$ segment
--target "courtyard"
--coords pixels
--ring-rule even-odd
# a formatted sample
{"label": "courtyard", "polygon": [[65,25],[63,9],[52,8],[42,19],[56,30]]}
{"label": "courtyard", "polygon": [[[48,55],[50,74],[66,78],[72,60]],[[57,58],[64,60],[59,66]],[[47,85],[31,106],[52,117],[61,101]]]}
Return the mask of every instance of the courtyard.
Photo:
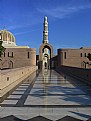
{"label": "courtyard", "polygon": [[59,119],[68,115],[82,120],[86,120],[90,118],[91,118],[91,96],[90,92],[91,90],[90,86],[85,83],[81,82],[81,81],[71,77],[67,76],[66,75],[62,73],[60,74],[53,70],[49,70],[45,69],[44,71],[37,70],[37,71],[33,73],[24,80],[22,84],[21,84],[14,90],[12,92],[0,105],[0,118],[2,118],[8,116],[13,115],[19,118],[20,119],[26,120],[37,116],[42,116],[49,119],[54,120],[55,120]]}

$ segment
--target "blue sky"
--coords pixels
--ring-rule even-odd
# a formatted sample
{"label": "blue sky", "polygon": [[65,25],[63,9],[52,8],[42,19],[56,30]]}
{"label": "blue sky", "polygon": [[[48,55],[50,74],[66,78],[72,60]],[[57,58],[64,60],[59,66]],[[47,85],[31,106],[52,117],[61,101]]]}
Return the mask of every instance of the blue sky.
{"label": "blue sky", "polygon": [[48,17],[49,27],[49,43],[54,46],[55,52],[56,53],[57,48],[79,48],[83,46],[91,46],[91,0],[0,0],[0,29],[3,29],[4,25],[5,26],[7,30],[11,31],[15,36],[17,45],[27,45],[31,47],[32,48],[36,48],[38,54],[38,49],[42,43],[43,37],[43,26],[44,16],[46,16]]}

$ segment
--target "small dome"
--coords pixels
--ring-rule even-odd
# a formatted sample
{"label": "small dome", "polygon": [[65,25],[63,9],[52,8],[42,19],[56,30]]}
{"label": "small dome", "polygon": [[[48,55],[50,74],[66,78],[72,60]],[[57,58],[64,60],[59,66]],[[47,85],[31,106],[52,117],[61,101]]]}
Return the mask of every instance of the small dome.
{"label": "small dome", "polygon": [[14,35],[10,32],[5,29],[4,30],[0,30],[0,40],[3,41],[3,45],[6,46],[15,46],[16,45],[16,41]]}

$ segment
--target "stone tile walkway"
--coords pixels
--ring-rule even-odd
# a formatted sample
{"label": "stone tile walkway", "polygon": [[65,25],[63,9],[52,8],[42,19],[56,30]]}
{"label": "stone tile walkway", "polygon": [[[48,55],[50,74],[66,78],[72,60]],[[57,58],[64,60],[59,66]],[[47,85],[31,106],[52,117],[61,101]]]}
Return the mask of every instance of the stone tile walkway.
{"label": "stone tile walkway", "polygon": [[18,117],[19,118],[24,119],[26,120],[34,117],[40,115],[52,120],[56,120],[61,118],[67,115],[84,120],[91,118],[91,95],[90,97],[91,91],[90,86],[86,84],[81,82],[78,80],[70,78],[63,74],[59,74],[53,70],[44,70],[46,71],[41,71],[39,74],[35,72],[29,77],[15,90],[14,90],[12,94],[7,97],[0,105],[1,105],[0,110],[0,117],[4,117],[9,115],[13,115]]}

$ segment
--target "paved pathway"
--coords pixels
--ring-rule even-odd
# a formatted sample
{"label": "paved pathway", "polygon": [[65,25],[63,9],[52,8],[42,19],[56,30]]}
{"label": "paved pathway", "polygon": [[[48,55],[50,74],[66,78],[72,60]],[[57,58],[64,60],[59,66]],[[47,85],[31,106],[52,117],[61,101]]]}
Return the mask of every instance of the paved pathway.
{"label": "paved pathway", "polygon": [[1,105],[0,110],[0,117],[4,117],[10,115],[14,115],[22,119],[27,119],[40,115],[53,120],[56,120],[63,117],[67,115],[71,116],[84,120],[90,118],[91,118],[91,98],[90,94],[91,90],[89,86],[87,84],[83,83],[78,80],[73,79],[62,74],[61,75],[56,72],[53,70],[46,70],[44,71],[43,71],[38,74],[38,73],[34,73],[23,82],[19,87],[0,104]]}

